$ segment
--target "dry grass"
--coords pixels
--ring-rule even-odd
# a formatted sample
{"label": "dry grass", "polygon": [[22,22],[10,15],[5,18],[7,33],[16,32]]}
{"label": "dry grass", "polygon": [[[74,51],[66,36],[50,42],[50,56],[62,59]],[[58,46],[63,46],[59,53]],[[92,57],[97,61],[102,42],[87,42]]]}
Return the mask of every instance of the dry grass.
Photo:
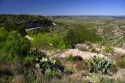
{"label": "dry grass", "polygon": [[13,83],[26,83],[26,79],[25,79],[24,75],[15,75],[13,81],[12,79]]}

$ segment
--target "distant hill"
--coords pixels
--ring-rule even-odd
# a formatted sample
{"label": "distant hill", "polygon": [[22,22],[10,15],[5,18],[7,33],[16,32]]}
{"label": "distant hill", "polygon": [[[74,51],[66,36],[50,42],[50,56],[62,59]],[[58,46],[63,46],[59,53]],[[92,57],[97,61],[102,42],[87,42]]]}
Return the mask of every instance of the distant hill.
{"label": "distant hill", "polygon": [[50,20],[46,17],[42,16],[28,15],[19,15],[5,14],[1,14],[0,17],[0,24],[1,26],[8,25],[8,23],[12,25],[18,26],[19,25],[24,25],[26,29],[27,28],[39,27],[46,26],[51,26],[52,25],[52,21]]}

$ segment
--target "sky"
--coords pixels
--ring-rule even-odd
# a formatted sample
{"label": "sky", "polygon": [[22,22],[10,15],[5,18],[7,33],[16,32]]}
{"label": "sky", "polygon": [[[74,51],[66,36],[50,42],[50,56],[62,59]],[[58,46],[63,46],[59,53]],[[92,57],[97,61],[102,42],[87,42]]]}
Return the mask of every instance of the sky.
{"label": "sky", "polygon": [[125,17],[125,0],[0,0],[0,14],[25,14],[42,15],[108,15],[119,16],[124,15]]}

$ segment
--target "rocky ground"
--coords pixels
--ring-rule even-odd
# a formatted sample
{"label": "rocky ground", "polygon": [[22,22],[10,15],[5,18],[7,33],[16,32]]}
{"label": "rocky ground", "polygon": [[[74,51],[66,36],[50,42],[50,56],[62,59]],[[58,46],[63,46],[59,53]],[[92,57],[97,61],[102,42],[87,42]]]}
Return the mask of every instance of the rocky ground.
{"label": "rocky ground", "polygon": [[[63,64],[66,67],[64,68],[70,69],[74,71],[76,71],[72,74],[67,76],[63,76],[65,77],[61,79],[66,80],[65,78],[70,79],[76,79],[77,81],[79,80],[83,80],[88,82],[85,83],[88,83],[89,80],[90,83],[100,83],[99,80],[101,78],[105,78],[109,79],[120,80],[125,81],[124,79],[125,75],[124,70],[125,72],[125,69],[123,69],[119,68],[117,72],[113,74],[113,73],[109,75],[104,75],[92,73],[90,73],[87,71],[83,69],[82,69],[80,65],[81,65],[80,62],[67,62],[64,60],[66,57],[73,56],[78,56],[82,58],[83,60],[93,58],[91,57],[95,57],[94,56],[103,58],[111,60],[115,60],[119,58],[120,56],[124,56],[125,54],[125,49],[114,47],[110,47],[112,48],[107,51],[106,52],[107,47],[106,46],[102,46],[98,44],[76,44],[74,49],[68,49],[63,51],[49,52],[45,52],[49,54],[47,55],[52,55],[53,53],[54,57],[62,58],[60,59]],[[79,81],[79,83],[83,83],[81,82]]]}

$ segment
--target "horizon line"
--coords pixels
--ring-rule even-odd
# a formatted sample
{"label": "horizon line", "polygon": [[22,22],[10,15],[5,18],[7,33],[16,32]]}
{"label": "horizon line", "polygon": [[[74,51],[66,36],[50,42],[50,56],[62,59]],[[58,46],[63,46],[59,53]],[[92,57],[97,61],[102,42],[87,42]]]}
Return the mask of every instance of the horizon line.
{"label": "horizon line", "polygon": [[0,15],[27,15],[40,16],[91,16],[89,17],[93,16],[97,16],[108,17],[114,17],[112,16],[118,17],[122,17],[123,16],[124,18],[125,15],[93,15],[95,14],[91,15],[48,15],[38,14],[34,14],[22,13],[18,14],[14,13],[0,13]]}

